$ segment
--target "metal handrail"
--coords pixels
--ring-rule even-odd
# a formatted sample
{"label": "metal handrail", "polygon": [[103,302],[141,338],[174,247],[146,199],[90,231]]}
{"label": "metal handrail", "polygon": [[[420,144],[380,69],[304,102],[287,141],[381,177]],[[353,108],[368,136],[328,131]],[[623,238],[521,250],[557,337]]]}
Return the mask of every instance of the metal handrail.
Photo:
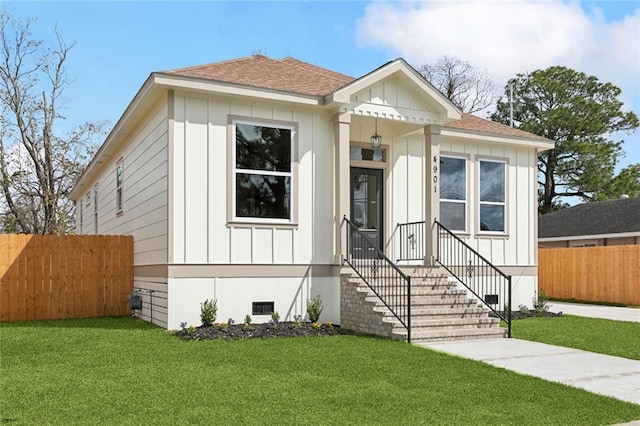
{"label": "metal handrail", "polygon": [[[411,278],[400,270],[397,265],[388,258],[376,245],[373,241],[345,216],[343,220],[347,225],[347,234],[346,239],[348,250],[347,254],[344,258],[344,262],[348,264],[380,300],[407,330],[407,341],[411,343]],[[359,245],[359,256],[354,256],[353,249],[356,241]]]}
{"label": "metal handrail", "polygon": [[399,239],[399,256],[398,261],[424,260],[424,227],[425,221],[415,221],[417,222],[399,223],[397,224]]}
{"label": "metal handrail", "polygon": [[[499,318],[506,322],[508,327],[508,337],[511,337],[511,323],[512,301],[511,276],[507,275],[436,220],[436,231],[438,235],[435,261],[439,264],[470,291]],[[505,294],[507,298],[502,313],[491,305],[500,305],[500,299],[504,300]],[[479,294],[485,294],[484,298]]]}

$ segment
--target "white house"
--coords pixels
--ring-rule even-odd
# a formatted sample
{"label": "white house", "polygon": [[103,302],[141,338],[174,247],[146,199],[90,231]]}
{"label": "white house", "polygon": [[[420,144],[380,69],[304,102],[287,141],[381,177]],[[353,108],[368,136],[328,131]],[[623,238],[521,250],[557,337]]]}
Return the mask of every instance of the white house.
{"label": "white house", "polygon": [[[200,303],[206,299],[218,299],[218,320],[241,319],[252,313],[255,323],[268,320],[270,310],[278,311],[283,321],[305,313],[305,301],[320,293],[326,307],[320,320],[341,324],[341,272],[345,272],[342,261],[361,243],[347,242],[347,217],[370,238],[384,253],[411,274],[426,275],[437,256],[438,235],[433,224],[436,219],[508,275],[512,275],[513,305],[529,304],[537,289],[537,153],[553,147],[553,141],[461,112],[401,58],[390,62],[357,79],[291,58],[277,60],[258,55],[245,58],[150,74],[70,194],[77,204],[77,234],[125,234],[134,236],[134,288],[144,296],[144,309],[137,315],[169,329],[177,329],[181,322],[199,325]],[[413,232],[405,236],[403,223],[420,222]],[[372,148],[372,135],[381,136],[381,146]]]}

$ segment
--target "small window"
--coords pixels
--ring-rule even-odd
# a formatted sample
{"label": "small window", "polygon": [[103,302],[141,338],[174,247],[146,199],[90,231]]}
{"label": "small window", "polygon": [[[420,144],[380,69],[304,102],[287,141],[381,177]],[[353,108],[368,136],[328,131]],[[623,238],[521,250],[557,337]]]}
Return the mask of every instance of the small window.
{"label": "small window", "polygon": [[350,160],[364,161],[385,162],[386,160],[386,150],[382,149],[375,149],[356,147],[350,147]]}
{"label": "small window", "polygon": [[498,232],[503,233],[507,230],[505,224],[506,214],[506,163],[498,161],[489,161],[481,160],[479,166],[479,210],[480,232]]}
{"label": "small window", "polygon": [[274,307],[274,302],[252,302],[252,315],[269,315],[273,312],[275,312]]}
{"label": "small window", "polygon": [[467,163],[465,158],[446,157],[441,157],[440,162],[440,222],[447,228],[452,231],[466,232],[467,228],[467,190],[466,165]]}
{"label": "small window", "polygon": [[94,213],[94,232],[97,236],[98,232],[98,186],[97,183],[94,187],[94,205],[93,209]]}
{"label": "small window", "polygon": [[270,126],[245,122],[234,122],[233,179],[234,194],[233,199],[234,219],[244,220],[293,221],[293,162],[295,130],[293,126],[280,125]]}
{"label": "small window", "polygon": [[123,210],[123,162],[121,159],[116,166],[116,213],[121,213]]}

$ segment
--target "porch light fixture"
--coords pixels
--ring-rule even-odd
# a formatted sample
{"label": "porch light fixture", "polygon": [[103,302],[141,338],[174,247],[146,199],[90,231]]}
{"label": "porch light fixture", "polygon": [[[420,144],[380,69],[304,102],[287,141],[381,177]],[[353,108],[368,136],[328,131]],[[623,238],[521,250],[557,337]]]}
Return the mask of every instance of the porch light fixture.
{"label": "porch light fixture", "polygon": [[377,133],[377,118],[375,121],[375,130],[374,135],[372,135],[370,139],[371,143],[371,147],[375,149],[380,147],[381,146],[382,136]]}

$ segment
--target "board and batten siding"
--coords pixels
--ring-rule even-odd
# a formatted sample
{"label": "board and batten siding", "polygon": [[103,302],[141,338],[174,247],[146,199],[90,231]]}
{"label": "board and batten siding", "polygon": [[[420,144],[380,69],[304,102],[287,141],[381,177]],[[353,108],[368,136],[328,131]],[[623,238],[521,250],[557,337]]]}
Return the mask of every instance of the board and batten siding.
{"label": "board and batten siding", "polygon": [[[132,235],[134,239],[134,265],[166,263],[167,259],[167,136],[167,109],[165,104],[154,111],[140,126],[140,131],[134,135],[124,149],[111,158],[111,162],[103,168],[103,173],[87,192],[91,197],[91,206],[84,205],[82,234],[94,234],[93,189],[96,182],[98,186],[98,233],[106,235]],[[123,192],[123,209],[121,213],[116,212],[116,165],[121,158],[124,167]]]}
{"label": "board and batten siding", "polygon": [[[238,102],[220,98],[207,98],[176,92],[174,99],[174,133],[172,186],[173,190],[172,253],[170,264],[327,264],[333,262],[333,166],[333,127],[330,114],[283,104],[279,106],[275,104]],[[227,212],[228,188],[231,179],[228,125],[230,116],[258,120],[263,119],[289,122],[297,126],[297,152],[293,162],[298,162],[297,180],[294,184],[294,204],[297,208],[297,226],[235,224],[228,222]]]}
{"label": "board and batten siding", "polygon": [[[537,200],[536,183],[537,157],[534,149],[520,148],[508,145],[482,144],[466,143],[442,137],[440,147],[441,155],[460,153],[469,157],[467,173],[468,188],[468,225],[469,235],[461,236],[468,244],[496,265],[536,265],[536,243]],[[506,232],[505,236],[483,234],[479,232],[478,206],[479,188],[478,176],[479,160],[502,160],[506,162]]]}
{"label": "board and batten siding", "polygon": [[[535,181],[536,157],[535,150],[504,145],[468,143],[440,137],[440,156],[459,155],[467,158],[467,233],[459,234],[462,239],[497,266],[536,266],[535,225],[537,210],[536,179]],[[385,188],[388,220],[387,244],[392,254],[396,259],[399,241],[395,232],[397,224],[425,220],[425,171],[424,157],[425,144],[423,135],[414,134],[406,136],[394,138],[390,145],[390,167]],[[503,235],[489,235],[478,232],[478,162],[483,159],[502,160],[506,162],[507,233]]]}

